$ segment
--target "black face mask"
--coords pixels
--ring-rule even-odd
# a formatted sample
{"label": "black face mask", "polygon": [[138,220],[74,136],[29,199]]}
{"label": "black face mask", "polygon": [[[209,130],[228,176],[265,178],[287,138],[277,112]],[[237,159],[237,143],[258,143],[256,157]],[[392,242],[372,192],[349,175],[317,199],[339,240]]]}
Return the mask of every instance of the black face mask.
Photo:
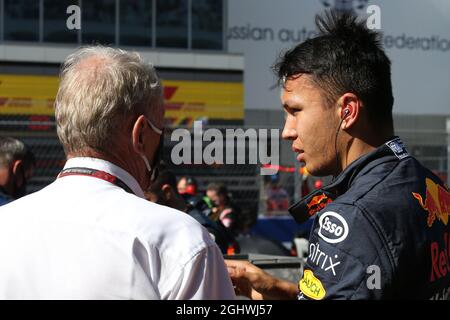
{"label": "black face mask", "polygon": [[168,206],[168,205],[167,201],[166,201],[161,193],[160,192],[157,196],[157,200],[156,203],[164,206]]}
{"label": "black face mask", "polygon": [[155,153],[155,155],[151,167],[152,165],[153,171],[151,177],[151,182],[153,182],[157,179],[159,172],[159,168],[160,164],[163,159],[164,139],[164,130],[163,132],[160,136],[160,139],[158,147]]}
{"label": "black face mask", "polygon": [[12,195],[14,199],[17,199],[22,197],[26,195],[27,192],[26,191],[27,181],[24,169],[23,170],[23,166],[20,166],[20,173],[18,174],[22,174],[22,183],[19,187],[17,184],[18,179],[15,176],[14,183],[14,190]]}

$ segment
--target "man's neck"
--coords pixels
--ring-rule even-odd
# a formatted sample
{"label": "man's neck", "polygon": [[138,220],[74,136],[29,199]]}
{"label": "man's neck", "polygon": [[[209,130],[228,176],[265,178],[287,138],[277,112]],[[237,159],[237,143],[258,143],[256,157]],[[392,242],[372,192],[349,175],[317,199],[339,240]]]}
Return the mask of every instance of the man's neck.
{"label": "man's neck", "polygon": [[105,154],[89,148],[88,148],[81,151],[69,153],[67,155],[68,160],[72,158],[81,157],[87,157],[99,159],[107,161],[115,165],[128,172],[132,176],[134,177],[144,191],[144,182],[142,178],[139,173],[139,169],[129,161],[124,161],[124,159],[129,159],[129,157],[123,157],[113,152],[109,154]]}
{"label": "man's neck", "polygon": [[8,166],[5,166],[0,168],[0,192],[4,192],[3,193],[11,196],[13,187],[12,184],[13,180],[12,175]]}
{"label": "man's neck", "polygon": [[107,155],[103,153],[96,151],[92,149],[83,149],[85,150],[69,153],[68,152],[67,159],[67,160],[78,157],[86,157],[104,160],[114,164],[127,171],[127,164],[122,160],[118,157],[111,155]]}

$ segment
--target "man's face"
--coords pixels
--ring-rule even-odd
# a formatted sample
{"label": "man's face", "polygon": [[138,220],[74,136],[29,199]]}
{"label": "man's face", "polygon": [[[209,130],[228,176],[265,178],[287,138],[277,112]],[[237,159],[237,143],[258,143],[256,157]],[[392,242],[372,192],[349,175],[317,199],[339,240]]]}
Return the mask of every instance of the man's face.
{"label": "man's face", "polygon": [[17,199],[21,197],[26,195],[26,191],[27,183],[31,178],[33,174],[33,168],[29,168],[25,170],[23,164],[21,167],[20,173],[17,173],[23,175],[22,176],[22,178],[17,178],[17,174],[16,175],[16,185],[15,192],[13,196]]}
{"label": "man's face", "polygon": [[185,178],[181,178],[178,183],[177,186],[178,191],[180,194],[184,194],[186,190],[187,184],[187,182]]}
{"label": "man's face", "polygon": [[297,155],[297,161],[305,163],[307,169],[312,175],[319,176],[334,174],[336,170],[336,158],[334,142],[335,136],[339,121],[337,108],[333,107],[328,107],[322,90],[310,80],[310,76],[306,75],[299,76],[288,78],[282,91],[281,97],[281,101],[286,113],[285,124],[282,134],[283,139],[292,140],[292,149]]}
{"label": "man's face", "polygon": [[33,174],[33,167],[25,168],[22,160],[14,160],[11,164],[0,167],[0,184],[7,193],[15,199],[17,199],[25,195],[26,195],[26,189],[27,183],[31,178]]}
{"label": "man's face", "polygon": [[216,191],[214,190],[207,190],[207,192],[206,193],[208,198],[212,201],[214,205],[219,205],[220,201],[219,197]]}

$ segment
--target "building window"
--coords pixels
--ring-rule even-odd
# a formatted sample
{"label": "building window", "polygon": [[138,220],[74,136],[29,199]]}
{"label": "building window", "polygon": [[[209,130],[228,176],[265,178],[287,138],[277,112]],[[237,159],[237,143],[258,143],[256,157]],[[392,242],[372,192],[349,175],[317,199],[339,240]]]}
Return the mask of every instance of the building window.
{"label": "building window", "polygon": [[[3,39],[7,41],[25,41],[76,44],[80,41],[84,44],[97,44],[126,46],[189,49],[223,50],[224,46],[223,36],[224,0],[81,0],[3,0]],[[81,30],[67,28],[68,17],[67,8],[72,5],[79,5],[81,9]],[[44,9],[40,13],[40,4]]]}
{"label": "building window", "polygon": [[110,45],[115,44],[115,6],[116,0],[89,0],[87,1],[82,1],[82,5],[81,9],[82,13],[81,29],[82,33],[82,42],[86,44],[99,44]]}
{"label": "building window", "polygon": [[152,0],[129,0],[120,2],[120,45],[139,46],[152,46]]}
{"label": "building window", "polygon": [[223,49],[223,0],[196,0],[192,2],[192,49],[206,49],[219,50]]}
{"label": "building window", "polygon": [[39,1],[33,0],[4,0],[4,40],[23,41],[39,41]]}
{"label": "building window", "polygon": [[74,29],[72,30],[68,29],[66,24],[70,14],[67,14],[67,8],[73,4],[78,5],[78,2],[73,0],[44,0],[44,33],[43,38],[45,42],[70,43],[76,43],[78,39],[78,30]]}
{"label": "building window", "polygon": [[188,6],[187,0],[156,0],[157,7],[156,12],[156,47],[179,48],[188,48]]}

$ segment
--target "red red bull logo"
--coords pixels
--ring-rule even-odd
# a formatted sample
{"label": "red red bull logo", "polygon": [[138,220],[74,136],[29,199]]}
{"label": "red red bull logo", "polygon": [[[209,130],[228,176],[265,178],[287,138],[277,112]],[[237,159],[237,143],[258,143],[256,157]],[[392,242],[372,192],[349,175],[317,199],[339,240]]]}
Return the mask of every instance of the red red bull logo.
{"label": "red red bull logo", "polygon": [[430,282],[433,282],[447,276],[450,272],[450,238],[448,233],[444,233],[444,243],[436,241],[431,244],[431,267]]}
{"label": "red red bull logo", "polygon": [[315,214],[317,212],[323,209],[327,204],[332,202],[333,201],[329,198],[323,193],[321,195],[315,196],[311,199],[307,205],[308,209],[308,214],[311,216]]}
{"label": "red red bull logo", "polygon": [[430,228],[436,220],[436,219],[440,221],[445,225],[449,224],[448,223],[450,211],[450,193],[447,187],[445,188],[438,184],[437,184],[427,177],[425,181],[426,185],[426,189],[425,202],[421,195],[417,193],[412,193],[414,197],[418,200],[423,209],[428,212],[427,224]]}

